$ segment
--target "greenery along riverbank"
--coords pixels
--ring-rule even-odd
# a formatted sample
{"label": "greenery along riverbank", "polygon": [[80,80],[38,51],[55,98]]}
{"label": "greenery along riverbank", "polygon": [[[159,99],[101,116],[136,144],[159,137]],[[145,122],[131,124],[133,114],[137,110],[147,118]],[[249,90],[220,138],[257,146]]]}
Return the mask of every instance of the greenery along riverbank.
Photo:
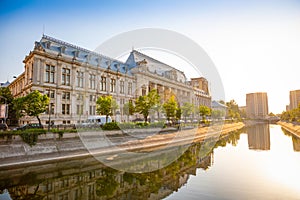
{"label": "greenery along riverbank", "polygon": [[277,124],[278,124],[284,129],[288,131],[297,137],[300,138],[300,125],[295,124],[281,121],[277,122]]}

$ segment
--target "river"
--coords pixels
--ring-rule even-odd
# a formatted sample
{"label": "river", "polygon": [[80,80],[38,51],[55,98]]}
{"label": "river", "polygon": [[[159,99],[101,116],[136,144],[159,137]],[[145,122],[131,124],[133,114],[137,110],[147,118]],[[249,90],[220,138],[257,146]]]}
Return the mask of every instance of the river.
{"label": "river", "polygon": [[123,172],[104,166],[97,160],[91,157],[74,160],[67,160],[59,162],[5,169],[0,170],[0,192],[7,191],[12,199],[46,199],[50,200],[65,199],[300,199],[300,140],[282,129],[279,125],[259,124],[233,133],[227,137],[219,140],[208,154],[202,155],[200,149],[206,144],[195,144],[189,147],[185,153],[173,163],[166,167],[153,172],[137,174]]}

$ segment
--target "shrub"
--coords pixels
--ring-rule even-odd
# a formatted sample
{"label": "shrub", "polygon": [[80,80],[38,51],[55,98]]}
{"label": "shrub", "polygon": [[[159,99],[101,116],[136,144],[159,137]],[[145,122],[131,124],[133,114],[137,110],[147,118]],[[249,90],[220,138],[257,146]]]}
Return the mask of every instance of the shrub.
{"label": "shrub", "polygon": [[102,129],[105,130],[120,130],[120,128],[116,122],[109,122],[111,123],[107,123],[102,126]]}

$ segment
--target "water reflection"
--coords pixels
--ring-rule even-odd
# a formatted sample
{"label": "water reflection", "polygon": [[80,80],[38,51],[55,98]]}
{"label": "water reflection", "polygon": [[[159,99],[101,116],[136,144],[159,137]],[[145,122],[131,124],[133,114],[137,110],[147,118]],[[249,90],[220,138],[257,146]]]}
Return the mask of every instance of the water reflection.
{"label": "water reflection", "polygon": [[283,133],[288,136],[292,138],[293,146],[293,150],[296,152],[300,152],[300,138],[295,136],[289,132],[282,128]]}
{"label": "water reflection", "polygon": [[189,178],[190,174],[195,174],[197,168],[207,169],[212,165],[213,154],[212,152],[204,157],[200,155],[200,144],[194,144],[178,160],[167,167],[157,171],[149,173],[137,174],[126,173],[112,169],[102,165],[96,160],[92,158],[54,163],[24,168],[0,170],[0,190],[2,191],[6,188],[9,192],[12,199],[104,199],[112,198],[117,199],[145,199],[152,198],[159,199],[165,197],[185,184]]}
{"label": "water reflection", "polygon": [[[232,200],[233,192],[237,198],[246,196],[240,195],[248,189],[255,190],[260,181],[265,181],[266,188],[273,184],[276,177],[273,173],[269,183],[266,178],[262,178],[279,164],[274,165],[272,161],[277,159],[278,151],[272,151],[259,152],[247,150],[270,150],[270,143],[277,143],[270,139],[270,128],[267,124],[250,127],[246,130],[237,131],[227,136],[222,138],[215,144],[215,148],[206,155],[202,155],[201,149],[210,147],[209,141],[203,144],[193,144],[188,149],[177,161],[166,167],[153,172],[138,174],[124,172],[109,168],[101,164],[93,157],[81,159],[64,161],[64,162],[35,165],[19,168],[0,169],[0,193],[7,189],[12,199],[117,199],[161,199],[167,197],[172,198],[176,191],[180,191],[176,194],[183,194],[182,198],[186,199],[191,196],[196,199],[203,194],[208,196],[212,194],[217,194],[211,199],[224,197],[222,192],[231,187],[239,189],[231,190],[230,196]],[[292,136],[288,133],[284,132],[290,139],[282,134],[280,135],[290,140],[290,147],[293,141],[294,151],[299,151],[300,140]],[[193,179],[198,179],[197,185],[189,185],[189,188],[197,187],[195,191],[186,191],[182,191],[183,186],[189,183]],[[265,196],[265,188],[260,188],[260,193],[262,196],[254,196],[259,198]],[[256,174],[251,174],[251,170],[258,168],[265,172],[254,171]],[[290,181],[279,176],[278,180],[285,181]],[[285,155],[285,151],[282,151],[283,158],[290,157]],[[245,157],[252,158],[242,161],[240,159]],[[289,162],[284,162],[284,165],[291,166]],[[239,163],[233,158],[237,158],[242,163]],[[226,180],[230,180],[231,184],[227,184]],[[296,167],[300,164],[295,162],[294,165]],[[277,168],[275,174],[280,174]],[[210,184],[215,180],[217,184]],[[245,145],[246,149],[240,147]],[[199,187],[200,181],[202,185]],[[215,189],[218,187],[222,189]]]}
{"label": "water reflection", "polygon": [[248,145],[249,149],[256,150],[270,150],[270,131],[269,124],[256,124],[258,125],[252,126],[247,128],[248,141]]}

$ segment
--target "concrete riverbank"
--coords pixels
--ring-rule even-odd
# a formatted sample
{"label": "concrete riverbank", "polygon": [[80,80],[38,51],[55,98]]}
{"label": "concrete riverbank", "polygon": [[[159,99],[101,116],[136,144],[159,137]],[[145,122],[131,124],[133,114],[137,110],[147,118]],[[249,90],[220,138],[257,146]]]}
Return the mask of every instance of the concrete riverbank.
{"label": "concrete riverbank", "polygon": [[[49,162],[69,159],[73,159],[81,157],[90,156],[90,153],[80,138],[78,133],[64,134],[63,138],[58,138],[52,134],[41,135],[36,145],[30,146],[24,142],[19,137],[9,138],[0,138],[0,167],[7,167],[19,165],[26,165],[34,163]],[[243,128],[244,124],[240,122],[239,123],[221,124],[209,127],[205,127],[182,130],[180,130],[173,132],[161,134],[156,134],[145,137],[132,140],[122,140],[122,135],[118,132],[110,132],[107,134],[114,135],[109,138],[117,146],[123,150],[134,151],[150,151],[158,148],[162,148],[167,145],[180,145],[188,143],[199,142],[212,137],[218,138],[228,134],[233,131]],[[117,153],[109,146],[105,146],[92,150],[98,154],[104,154]],[[95,139],[97,132],[89,132],[85,135],[91,134],[89,140],[97,142]]]}
{"label": "concrete riverbank", "polygon": [[294,135],[295,136],[299,138],[300,138],[300,125],[296,125],[292,123],[282,122],[284,121],[280,121],[276,123],[281,126],[284,129],[288,131]]}

